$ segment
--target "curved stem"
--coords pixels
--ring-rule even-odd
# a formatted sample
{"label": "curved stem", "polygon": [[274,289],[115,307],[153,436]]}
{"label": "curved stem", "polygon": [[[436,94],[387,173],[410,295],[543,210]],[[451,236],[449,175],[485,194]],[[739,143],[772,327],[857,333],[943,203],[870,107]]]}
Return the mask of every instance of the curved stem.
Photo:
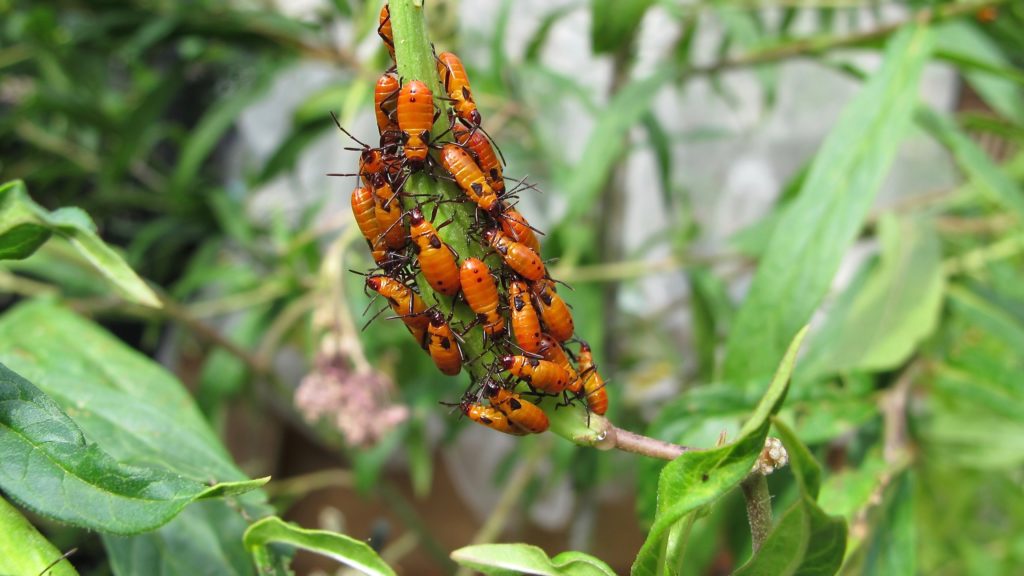
{"label": "curved stem", "polygon": [[766,477],[758,472],[752,472],[740,483],[745,499],[752,540],[752,548],[755,553],[759,550],[770,531],[772,519],[771,496],[769,492]]}
{"label": "curved stem", "polygon": [[675,444],[642,435],[626,430],[612,426],[608,436],[612,439],[611,448],[655,458],[666,460],[673,460],[685,453],[700,449]]}

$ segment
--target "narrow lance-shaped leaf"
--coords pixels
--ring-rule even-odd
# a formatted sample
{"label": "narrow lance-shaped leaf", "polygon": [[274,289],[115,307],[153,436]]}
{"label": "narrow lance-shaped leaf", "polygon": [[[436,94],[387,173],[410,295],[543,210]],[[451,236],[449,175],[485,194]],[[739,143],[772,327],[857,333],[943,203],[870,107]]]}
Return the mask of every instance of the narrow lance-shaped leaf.
{"label": "narrow lance-shaped leaf", "polygon": [[[751,416],[741,429],[740,438],[735,442],[716,449],[688,452],[666,465],[659,478],[657,510],[654,523],[632,567],[633,576],[659,575],[662,566],[676,566],[679,558],[665,558],[666,538],[673,526],[698,508],[716,500],[736,486],[749,474],[764,445],[769,426],[769,419],[781,406],[786,394],[798,351],[807,331],[806,327],[796,334],[765,394]],[[681,550],[681,546],[673,548]]]}
{"label": "narrow lance-shaped leaf", "polygon": [[267,546],[277,543],[291,545],[314,553],[328,557],[370,576],[394,576],[395,572],[383,561],[371,547],[364,542],[341,534],[320,530],[311,530],[303,529],[272,516],[261,520],[249,527],[244,536],[244,545],[250,550],[261,573],[274,573],[273,555],[268,552]]}
{"label": "narrow lance-shaped leaf", "polygon": [[121,256],[102,241],[96,233],[94,224],[84,212],[76,208],[65,208],[51,212],[38,205],[29,196],[22,181],[13,181],[0,186],[0,259],[26,259],[54,234],[65,238],[126,297],[141,304],[157,308],[161,306],[159,299],[148,286],[128,265]]}
{"label": "narrow lance-shaped leaf", "polygon": [[883,66],[847,108],[815,159],[800,194],[782,214],[729,336],[723,376],[726,380],[743,381],[766,374],[781,355],[785,344],[809,318],[824,296],[846,250],[862,225],[908,125],[917,97],[917,88],[921,73],[930,53],[931,37],[928,28],[912,25],[899,32],[889,41]]}
{"label": "narrow lance-shaped leaf", "polygon": [[484,544],[464,547],[452,552],[450,557],[461,565],[488,575],[524,574],[546,576],[611,576],[616,573],[604,562],[592,556],[579,552],[564,552],[550,559],[540,547],[524,544]]}

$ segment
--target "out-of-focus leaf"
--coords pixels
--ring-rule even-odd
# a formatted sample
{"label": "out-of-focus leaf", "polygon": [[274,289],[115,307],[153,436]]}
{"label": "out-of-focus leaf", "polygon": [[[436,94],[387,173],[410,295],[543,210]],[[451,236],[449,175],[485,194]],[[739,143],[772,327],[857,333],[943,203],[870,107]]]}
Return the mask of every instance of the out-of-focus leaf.
{"label": "out-of-focus leaf", "polygon": [[884,499],[882,506],[876,511],[869,538],[859,551],[858,557],[844,568],[844,574],[886,574],[911,576],[918,573],[916,554],[918,548],[917,529],[914,518],[916,503],[915,492],[913,488],[913,473],[906,471],[899,475],[893,482]]}
{"label": "out-of-focus leaf", "polygon": [[[992,38],[964,19],[954,19],[936,26],[936,54],[957,64],[969,83],[993,109],[1017,124],[1024,124],[1024,96],[1021,91],[1021,85],[998,71],[1014,72],[1019,79],[1020,73]],[[973,62],[984,64],[984,68],[969,65]]]}
{"label": "out-of-focus leaf", "polygon": [[265,183],[284,172],[294,169],[296,162],[304,150],[321,136],[328,127],[334,125],[325,118],[322,122],[317,123],[313,122],[294,129],[275,150],[264,164],[255,181],[256,185]]}
{"label": "out-of-focus leaf", "polygon": [[[675,69],[670,67],[661,70],[649,77],[629,83],[613,97],[606,108],[598,113],[598,121],[588,138],[582,157],[585,165],[573,170],[570,178],[564,185],[568,207],[564,222],[575,222],[588,210],[604,185],[613,166],[628,150],[626,138],[629,129],[643,118],[649,110],[655,96],[661,87],[675,76]],[[583,227],[572,227],[573,232],[588,233]]]}
{"label": "out-of-focus leaf", "polygon": [[219,100],[207,110],[197,125],[190,133],[182,148],[180,157],[169,181],[169,194],[183,194],[187,187],[196,185],[196,179],[203,164],[246,107],[262,94],[270,78],[270,74],[261,74],[259,78],[247,85],[239,88],[229,96]]}
{"label": "out-of-focus leaf", "polygon": [[790,428],[779,419],[775,417],[774,426],[789,455],[790,466],[797,481],[800,494],[799,499],[791,506],[771,532],[761,547],[748,562],[737,571],[737,575],[762,574],[766,575],[787,574],[825,575],[836,573],[843,561],[846,544],[846,524],[843,518],[827,515],[816,503],[821,483],[821,469],[807,448]]}
{"label": "out-of-focus leaf", "polygon": [[231,494],[239,494],[256,488],[266,480],[219,484],[209,487],[201,482],[185,478],[169,470],[151,466],[131,466],[119,463],[95,444],[89,442],[75,423],[63,413],[56,403],[19,375],[0,364],[0,485],[8,495],[36,512],[60,521],[104,532],[127,534],[151,530],[167,522],[194,500]]}
{"label": "out-of-focus leaf", "polygon": [[741,381],[767,373],[792,335],[808,320],[826,292],[846,250],[860,228],[909,123],[917,97],[918,80],[930,53],[931,37],[927,27],[908,26],[889,41],[883,66],[847,108],[815,159],[801,192],[781,216],[744,302],[730,331],[723,371],[724,379]]}
{"label": "out-of-focus leaf", "polygon": [[13,181],[0,186],[0,259],[23,259],[35,252],[51,235],[56,234],[66,239],[127,298],[144,305],[157,308],[161,306],[158,298],[146,284],[127,264],[122,257],[102,241],[97,235],[93,224],[86,213],[76,208],[64,208],[50,212],[38,205],[29,196],[22,181]]}
{"label": "out-of-focus leaf", "polygon": [[244,544],[253,556],[260,573],[273,573],[277,564],[274,553],[269,546],[273,544],[285,544],[325,556],[356,569],[369,576],[394,576],[395,572],[386,564],[368,544],[345,535],[321,530],[307,530],[285,522],[278,517],[272,516],[263,519],[251,525],[244,535]]}
{"label": "out-of-focus leaf", "polygon": [[649,7],[654,4],[654,0],[633,0],[626,2],[615,0],[590,0],[592,22],[591,31],[591,42],[592,50],[595,54],[612,53],[622,49],[630,43],[637,32],[644,15]]}
{"label": "out-of-focus leaf", "polygon": [[881,250],[880,262],[850,286],[828,314],[826,322],[811,340],[806,358],[798,372],[801,378],[812,378],[823,374],[856,370],[879,371],[895,368],[907,360],[921,341],[933,332],[938,324],[945,284],[938,238],[929,222],[921,218],[898,218],[888,213],[879,222],[878,228]]}
{"label": "out-of-focus leaf", "polygon": [[51,576],[77,576],[78,573],[67,559],[56,562],[62,555],[20,512],[2,498],[0,498],[0,534],[4,534],[0,541],[0,574],[17,575],[21,574],[30,575],[42,574],[44,570],[52,565],[45,573]]}
{"label": "out-of-focus leaf", "polygon": [[547,576],[612,576],[616,573],[604,562],[590,555],[574,551],[564,552],[550,559],[540,547],[524,544],[483,544],[463,547],[451,553],[451,558],[459,564],[484,574],[506,576],[520,574]]}
{"label": "out-of-focus leaf", "polygon": [[986,153],[965,134],[948,118],[922,106],[917,113],[917,121],[937,139],[949,148],[961,169],[972,184],[994,200],[1015,212],[1020,218],[1024,218],[1024,190],[991,160]]}
{"label": "out-of-focus leaf", "polygon": [[536,30],[526,46],[523,59],[528,63],[536,63],[539,59],[548,37],[553,26],[559,22],[563,17],[577,9],[581,6],[578,2],[575,2],[556,8],[545,14]]}
{"label": "out-of-focus leaf", "polygon": [[419,415],[410,422],[411,429],[405,447],[408,452],[410,472],[414,494],[419,498],[424,498],[430,495],[433,476],[433,460],[429,440],[423,415]]}
{"label": "out-of-focus leaf", "polygon": [[[740,437],[736,442],[714,449],[686,453],[666,465],[660,475],[658,489],[658,507],[653,524],[632,568],[633,576],[661,574],[659,566],[678,566],[680,559],[667,557],[668,537],[673,528],[690,513],[718,499],[742,481],[749,473],[763,447],[769,426],[769,419],[781,406],[787,392],[797,353],[807,331],[806,327],[795,335],[766,392],[751,416],[740,429]],[[671,547],[677,553],[684,548],[680,545]]]}
{"label": "out-of-focus leaf", "polygon": [[198,573],[248,575],[254,573],[253,563],[240,543],[240,536],[248,526],[246,522],[227,502],[212,500],[193,503],[167,524],[156,530],[131,537],[119,536],[107,533],[101,535],[114,573],[118,576],[131,576],[141,574],[160,574],[166,576],[194,576]]}
{"label": "out-of-focus leaf", "polygon": [[654,155],[658,171],[658,177],[660,185],[662,201],[665,206],[670,206],[672,186],[672,143],[671,139],[653,112],[649,111],[642,118],[641,122],[647,133],[647,139]]}
{"label": "out-of-focus leaf", "polygon": [[718,336],[725,332],[723,326],[728,326],[732,312],[724,283],[704,268],[694,268],[687,275],[691,293],[691,312],[693,316],[694,336],[698,367],[698,379],[704,382],[710,382],[715,374],[718,343]]}
{"label": "out-of-focus leaf", "polygon": [[752,558],[735,572],[735,576],[750,576],[761,575],[768,576],[813,575],[827,576],[836,573],[842,564],[846,542],[846,524],[841,518],[826,515],[807,495],[802,495],[799,501],[789,508]]}

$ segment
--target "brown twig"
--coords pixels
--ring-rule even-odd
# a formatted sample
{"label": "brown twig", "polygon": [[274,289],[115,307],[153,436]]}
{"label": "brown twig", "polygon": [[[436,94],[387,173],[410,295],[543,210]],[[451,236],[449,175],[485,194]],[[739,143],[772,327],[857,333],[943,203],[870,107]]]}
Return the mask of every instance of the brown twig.
{"label": "brown twig", "polygon": [[612,426],[608,433],[611,441],[611,448],[655,458],[666,460],[674,460],[684,453],[700,449],[671,443],[645,436],[626,430]]}

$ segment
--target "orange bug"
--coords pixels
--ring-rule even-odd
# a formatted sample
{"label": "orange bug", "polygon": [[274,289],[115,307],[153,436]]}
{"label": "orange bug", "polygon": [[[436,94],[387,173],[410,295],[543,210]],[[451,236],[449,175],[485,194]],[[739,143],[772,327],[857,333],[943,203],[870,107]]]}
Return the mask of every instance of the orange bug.
{"label": "orange bug", "polygon": [[378,275],[366,277],[366,286],[385,297],[394,313],[400,317],[421,347],[426,347],[426,339],[429,320],[425,313],[426,307],[422,299],[410,287],[395,279],[387,276]]}
{"label": "orange bug", "polygon": [[462,263],[460,270],[460,283],[464,297],[469,307],[484,322],[483,329],[488,336],[494,336],[503,333],[506,325],[504,319],[498,311],[500,295],[488,266],[482,261],[476,258],[467,258]]}
{"label": "orange bug", "polygon": [[471,130],[456,124],[452,129],[456,142],[466,148],[475,159],[487,182],[499,197],[505,193],[505,184],[502,171],[502,165],[491,144],[481,130]]}
{"label": "orange bug", "polygon": [[506,264],[516,272],[528,280],[537,282],[546,276],[546,270],[543,262],[538,254],[523,244],[512,239],[500,230],[493,229],[484,232],[484,239],[489,244],[500,254]]}
{"label": "orange bug", "polygon": [[356,187],[353,191],[351,198],[351,205],[355,221],[370,247],[375,262],[380,266],[386,258],[386,252],[381,236],[381,230],[375,214],[375,204],[372,192],[367,187]]}
{"label": "orange bug", "polygon": [[453,332],[448,323],[440,312],[436,310],[432,310],[427,313],[429,318],[428,331],[428,350],[434,363],[441,372],[447,375],[456,375],[461,371],[462,359],[462,354]]}
{"label": "orange bug", "polygon": [[566,389],[574,394],[578,394],[582,386],[582,383],[579,376],[562,347],[561,344],[548,334],[542,334],[539,341],[539,345],[538,354],[544,359],[562,367],[569,375],[569,384]]}
{"label": "orange bug", "polygon": [[586,400],[589,410],[599,415],[605,415],[608,405],[608,398],[605,382],[596,369],[589,344],[581,341],[578,365],[583,381],[583,388],[586,395]]}
{"label": "orange bug", "polygon": [[420,164],[426,161],[428,150],[428,143],[434,120],[434,114],[433,95],[427,85],[420,81],[414,80],[404,85],[399,92],[397,107],[397,115],[398,125],[403,135],[405,157],[411,164]]}
{"label": "orange bug", "polygon": [[374,93],[374,109],[379,132],[382,136],[387,132],[398,132],[399,130],[396,120],[397,108],[397,96],[401,88],[398,78],[394,74],[386,73],[377,80]]}
{"label": "orange bug", "polygon": [[386,165],[386,161],[382,148],[364,148],[360,154],[359,165],[359,174],[366,186],[377,186],[383,176]]}
{"label": "orange bug", "polygon": [[502,207],[500,219],[503,232],[514,240],[525,245],[539,255],[540,253],[540,244],[534,232],[526,220],[524,216],[511,206]]}
{"label": "orange bug", "polygon": [[527,294],[528,287],[524,281],[516,280],[511,283],[508,290],[512,329],[518,346],[523,350],[530,353],[538,353],[541,331],[539,317]]}
{"label": "orange bug", "polygon": [[556,394],[561,392],[569,386],[569,375],[563,368],[552,362],[523,356],[506,355],[499,359],[504,370],[527,383],[533,388],[551,394]]}
{"label": "orange bug", "polygon": [[453,101],[453,108],[459,118],[468,124],[478,127],[481,122],[481,117],[471,93],[468,76],[460,59],[453,52],[444,52],[437,57],[437,70],[448,97]]}
{"label": "orange bug", "polygon": [[572,338],[574,331],[574,321],[567,305],[555,291],[554,282],[543,278],[532,285],[532,291],[541,319],[551,335],[559,341],[563,342]]}
{"label": "orange bug", "polygon": [[436,292],[452,297],[460,291],[460,270],[454,253],[449,246],[442,241],[432,223],[426,220],[419,208],[414,208],[410,214],[411,234],[418,250],[418,257],[420,268],[429,284]]}
{"label": "orange bug", "polygon": [[402,208],[396,193],[384,179],[380,178],[375,186],[374,192],[375,204],[375,212],[385,244],[392,250],[399,250],[406,245],[408,238],[402,219]]}
{"label": "orange bug", "polygon": [[520,436],[527,434],[527,432],[517,427],[509,421],[508,417],[502,412],[496,408],[485,406],[467,399],[463,401],[460,405],[462,412],[473,421],[498,431],[513,435]]}
{"label": "orange bug", "polygon": [[463,191],[483,210],[492,211],[499,205],[497,195],[488,183],[484,174],[470,155],[463,148],[456,144],[448,143],[443,146],[441,152],[441,164],[453,177]]}
{"label": "orange bug", "polygon": [[395,61],[395,50],[392,27],[391,25],[389,5],[385,4],[381,10],[379,16],[378,34],[387,48],[391,57],[392,61]]}
{"label": "orange bug", "polygon": [[536,405],[520,397],[520,395],[503,388],[494,382],[489,382],[485,387],[485,392],[489,398],[490,404],[504,413],[513,424],[531,433],[541,433],[549,428],[549,420],[546,414]]}

